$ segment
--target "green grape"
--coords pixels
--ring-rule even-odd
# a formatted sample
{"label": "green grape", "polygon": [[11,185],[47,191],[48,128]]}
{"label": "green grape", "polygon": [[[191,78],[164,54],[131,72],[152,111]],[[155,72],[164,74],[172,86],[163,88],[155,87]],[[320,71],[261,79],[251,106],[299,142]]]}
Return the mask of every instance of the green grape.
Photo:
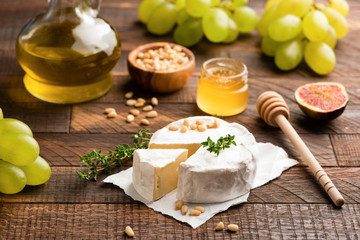
{"label": "green grape", "polygon": [[301,20],[300,18],[296,16],[291,14],[287,14],[276,19],[269,25],[268,32],[269,36],[274,40],[279,42],[283,42],[291,39],[295,37],[301,33],[302,29]]}
{"label": "green grape", "polygon": [[38,144],[36,140],[32,137],[22,133],[6,133],[0,136],[0,159],[11,163],[18,166],[22,166],[30,164],[35,161],[39,154],[40,149]]}
{"label": "green grape", "polygon": [[234,20],[230,17],[229,18],[228,35],[226,39],[225,38],[224,43],[231,43],[237,40],[237,38],[239,34],[238,27]]}
{"label": "green grape", "polygon": [[287,71],[293,69],[299,65],[303,57],[303,47],[301,41],[297,40],[291,40],[287,42],[285,42],[280,44],[277,49],[275,55],[275,63],[278,68],[284,71]]}
{"label": "green grape", "polygon": [[334,9],[332,8],[326,8],[321,11],[326,15],[326,16],[330,24],[334,29],[338,38],[342,38],[343,37],[347,34],[348,30],[348,25],[347,21],[343,15],[342,15]]}
{"label": "green grape", "polygon": [[185,6],[185,0],[176,0],[175,3],[176,9],[179,10],[184,8]]}
{"label": "green grape", "polygon": [[3,119],[3,112],[1,108],[0,109],[0,120]]}
{"label": "green grape", "polygon": [[39,185],[44,183],[49,180],[49,179],[51,175],[51,169],[49,165],[46,160],[39,156],[38,157],[33,163],[32,163],[28,165],[18,167],[25,173],[26,177],[26,184],[29,185]]}
{"label": "green grape", "polygon": [[219,6],[221,2],[221,0],[211,0],[211,7]]}
{"label": "green grape", "polygon": [[268,0],[265,6],[265,10],[266,10],[270,9],[273,5],[278,3],[283,0]]}
{"label": "green grape", "polygon": [[211,0],[186,0],[186,2],[185,7],[188,13],[189,14],[194,17],[202,17],[209,9],[211,5]]}
{"label": "green grape", "polygon": [[278,3],[273,3],[275,4],[268,9],[262,16],[259,21],[257,25],[257,29],[259,33],[262,37],[266,36],[268,32],[268,28],[270,24],[273,20],[277,18],[277,9],[280,2],[276,2]]}
{"label": "green grape", "polygon": [[330,47],[326,44],[322,42],[308,42],[306,45],[304,55],[305,60],[308,66],[315,72],[321,75],[325,75],[329,73],[333,70],[334,67],[336,62],[336,58],[334,53],[331,47]]}
{"label": "green grape", "polygon": [[153,11],[161,5],[165,0],[143,0],[138,8],[138,16],[141,22],[146,23],[147,23]]}
{"label": "green grape", "polygon": [[247,6],[242,7],[236,8],[233,14],[234,21],[235,21],[238,27],[238,31],[246,33],[250,32],[255,29],[256,26],[258,22],[258,18],[256,12],[251,8]]}
{"label": "green grape", "polygon": [[226,12],[223,10],[219,8],[212,8],[208,10],[208,12],[203,16],[202,21],[202,26],[204,33],[208,40],[215,43],[224,41],[228,35],[228,24],[229,18]]}
{"label": "green grape", "polygon": [[26,176],[24,172],[18,167],[11,164],[7,162],[0,160],[0,192],[7,194],[15,194],[19,192],[25,187],[26,183]]}
{"label": "green grape", "polygon": [[281,16],[285,14],[291,14],[301,18],[310,11],[314,3],[314,1],[312,0],[282,0],[284,1],[280,1],[279,4],[277,12],[278,16]]}
{"label": "green grape", "polygon": [[176,22],[177,24],[181,24],[187,20],[191,18],[192,18],[187,12],[184,8],[180,10],[179,11],[177,15],[177,19]]}
{"label": "green grape", "polygon": [[18,120],[9,118],[5,118],[0,120],[0,136],[5,133],[23,133],[32,137],[34,135],[29,127],[29,126],[22,122]]}
{"label": "green grape", "polygon": [[169,2],[163,2],[160,6],[153,11],[147,23],[147,28],[149,32],[158,35],[162,35],[167,33],[170,32],[175,25],[176,21],[177,11],[175,5]]}
{"label": "green grape", "polygon": [[335,47],[337,42],[336,33],[334,29],[330,24],[329,26],[328,33],[326,37],[323,41],[325,43],[331,47],[333,50]]}
{"label": "green grape", "polygon": [[337,11],[345,17],[348,15],[349,9],[349,4],[344,0],[330,0],[328,7],[331,8],[335,9]]}
{"label": "green grape", "polygon": [[317,10],[315,10],[310,12],[306,15],[305,16],[302,23],[304,35],[311,41],[322,41],[328,34],[329,24],[326,16],[321,12]]}
{"label": "green grape", "polygon": [[232,2],[230,6],[231,11],[232,10],[235,10],[236,8],[246,6],[248,4],[248,0],[232,0]]}
{"label": "green grape", "polygon": [[282,42],[277,42],[272,39],[267,35],[262,39],[261,44],[261,49],[264,54],[271,57],[275,56],[276,51],[278,47],[281,43]]}
{"label": "green grape", "polygon": [[203,37],[203,33],[201,23],[201,19],[197,18],[190,18],[183,22],[184,23],[178,25],[175,30],[173,36],[176,43],[189,47],[194,45],[199,42],[202,38]]}

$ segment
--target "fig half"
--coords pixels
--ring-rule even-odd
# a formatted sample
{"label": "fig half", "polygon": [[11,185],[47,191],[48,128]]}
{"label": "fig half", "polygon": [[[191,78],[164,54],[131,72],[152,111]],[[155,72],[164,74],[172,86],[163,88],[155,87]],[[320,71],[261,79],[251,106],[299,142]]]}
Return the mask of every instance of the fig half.
{"label": "fig half", "polygon": [[295,99],[301,110],[307,115],[312,118],[317,120],[321,120],[325,121],[334,119],[341,115],[345,109],[349,99],[347,92],[345,88],[342,84],[334,82],[318,82],[316,83],[312,83],[301,86],[295,91]]}

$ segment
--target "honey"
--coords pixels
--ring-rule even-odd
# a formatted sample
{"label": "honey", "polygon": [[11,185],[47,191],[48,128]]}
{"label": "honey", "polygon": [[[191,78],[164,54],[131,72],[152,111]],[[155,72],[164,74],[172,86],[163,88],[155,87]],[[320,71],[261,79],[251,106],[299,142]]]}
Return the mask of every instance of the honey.
{"label": "honey", "polygon": [[[113,79],[110,72],[117,62],[120,56],[120,42],[116,31],[102,19],[89,16],[84,12],[78,12],[74,9],[62,9],[57,12],[62,17],[56,16],[54,21],[40,21],[36,24],[32,21],[23,29],[18,38],[16,44],[16,52],[18,61],[26,73],[24,77],[24,84],[27,90],[33,95],[45,101],[57,103],[73,103],[82,102],[94,99],[101,96],[107,92],[112,85]],[[39,19],[45,19],[47,15],[42,15],[36,18],[35,22]],[[64,13],[67,17],[63,17]]]}
{"label": "honey", "polygon": [[197,89],[197,106],[203,111],[209,114],[219,116],[230,116],[238,114],[242,112],[246,109],[248,98],[248,82],[246,66],[240,62],[233,59],[223,58],[217,58],[206,61],[203,65],[201,71]]}

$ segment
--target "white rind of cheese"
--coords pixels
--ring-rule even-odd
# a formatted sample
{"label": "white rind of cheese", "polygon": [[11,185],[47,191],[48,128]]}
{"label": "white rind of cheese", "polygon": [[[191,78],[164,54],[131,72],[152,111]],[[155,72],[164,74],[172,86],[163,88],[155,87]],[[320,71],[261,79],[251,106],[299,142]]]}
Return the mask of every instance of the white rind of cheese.
{"label": "white rind of cheese", "polygon": [[160,198],[169,192],[176,188],[178,179],[178,168],[180,163],[186,160],[188,151],[185,149],[139,149],[134,151],[133,166],[133,185],[136,191],[144,198],[148,201],[153,201]]}
{"label": "white rind of cheese", "polygon": [[[188,130],[185,134],[178,131],[171,131],[168,129],[170,125],[176,126],[180,128],[185,119],[181,119],[159,130],[152,136],[149,144],[150,148],[164,148],[168,149],[179,148],[188,148],[190,156],[187,161],[180,164],[178,181],[177,198],[186,202],[201,203],[208,203],[221,202],[236,198],[248,192],[251,188],[254,179],[256,168],[256,162],[250,151],[246,148],[256,144],[254,136],[244,127],[237,123],[229,123],[220,119],[220,126],[217,128],[210,128],[203,132],[196,130]],[[219,157],[215,153],[211,153],[201,146],[201,142],[205,142],[209,136],[215,142],[221,137],[228,135],[226,134],[234,135],[237,146],[233,146],[220,152]],[[204,120],[205,124],[210,124],[217,118],[206,116],[200,116],[186,118],[192,123],[198,120]]]}
{"label": "white rind of cheese", "polygon": [[204,148],[201,148],[185,162],[181,163],[179,169],[179,173],[177,195],[177,199],[180,199],[186,202],[199,203],[209,203],[222,202],[236,198],[250,191],[254,179],[256,167],[256,164],[251,153],[242,145],[236,140],[238,146],[231,146],[230,148],[223,150],[217,157],[215,153],[211,153]]}

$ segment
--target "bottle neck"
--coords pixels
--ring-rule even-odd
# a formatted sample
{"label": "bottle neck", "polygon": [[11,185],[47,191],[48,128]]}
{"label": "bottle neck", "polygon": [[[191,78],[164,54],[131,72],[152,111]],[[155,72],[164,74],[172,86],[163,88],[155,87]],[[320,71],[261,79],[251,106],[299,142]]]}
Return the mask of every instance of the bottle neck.
{"label": "bottle neck", "polygon": [[95,17],[97,16],[100,9],[101,1],[102,0],[48,0],[48,15],[51,15],[55,13],[60,9],[75,9],[78,11],[89,13],[91,16]]}

